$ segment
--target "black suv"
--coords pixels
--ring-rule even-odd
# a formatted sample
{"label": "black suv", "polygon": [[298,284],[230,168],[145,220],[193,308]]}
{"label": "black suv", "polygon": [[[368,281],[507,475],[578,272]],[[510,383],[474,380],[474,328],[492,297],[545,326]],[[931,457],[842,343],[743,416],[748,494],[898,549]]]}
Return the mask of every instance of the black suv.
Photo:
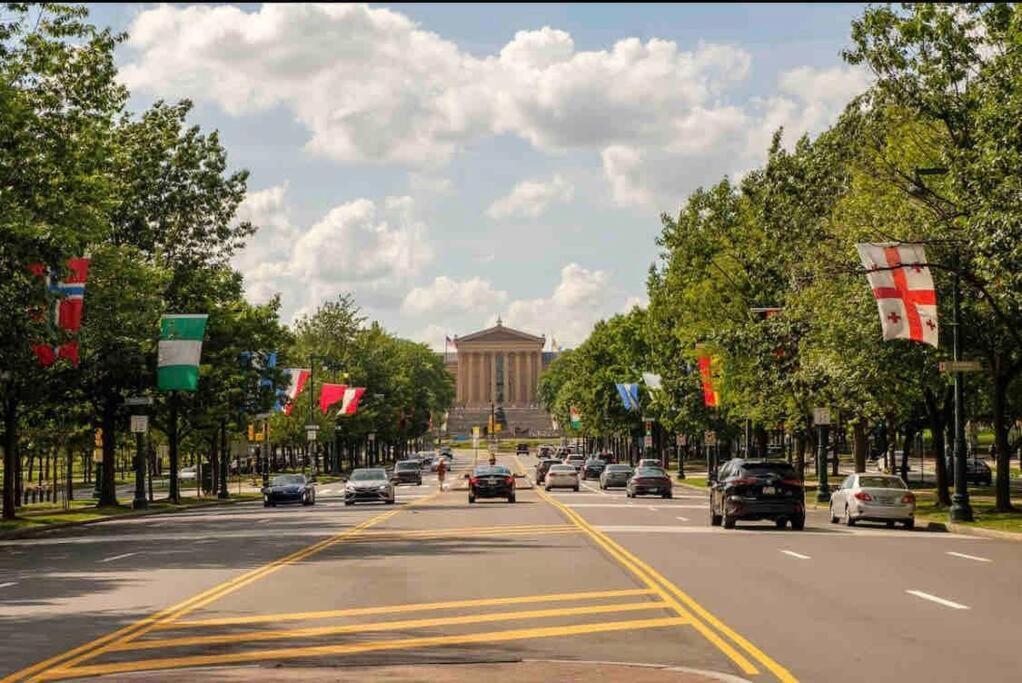
{"label": "black suv", "polygon": [[506,498],[508,503],[515,503],[515,478],[508,468],[498,465],[493,466],[481,465],[476,467],[469,478],[469,488],[468,503],[475,503],[478,498]]}
{"label": "black suv", "polygon": [[527,443],[518,443],[516,447],[516,454],[520,455],[524,454],[525,455],[529,455],[529,447]]}
{"label": "black suv", "polygon": [[554,465],[562,464],[562,460],[555,458],[546,458],[539,461],[536,466],[536,471],[535,480],[537,484],[542,484],[545,480],[546,474],[550,467]]}
{"label": "black suv", "polygon": [[721,466],[717,479],[712,485],[710,498],[711,525],[735,528],[737,520],[773,520],[777,528],[784,528],[789,521],[793,530],[803,530],[805,522],[805,496],[803,484],[790,464],[782,461],[771,461],[734,459]]}
{"label": "black suv", "polygon": [[418,486],[422,486],[422,477],[420,465],[418,460],[407,460],[396,462],[394,468],[389,477],[390,481],[395,484],[413,484]]}
{"label": "black suv", "polygon": [[586,460],[582,468],[581,475],[583,480],[594,479],[599,479],[607,465],[605,461],[596,457],[592,457]]}

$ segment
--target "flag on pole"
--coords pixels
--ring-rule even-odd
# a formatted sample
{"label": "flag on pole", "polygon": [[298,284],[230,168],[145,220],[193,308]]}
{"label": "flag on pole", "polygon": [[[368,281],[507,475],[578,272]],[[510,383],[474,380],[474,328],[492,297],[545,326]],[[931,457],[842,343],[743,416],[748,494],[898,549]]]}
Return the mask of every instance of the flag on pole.
{"label": "flag on pole", "polygon": [[345,391],[342,400],[340,409],[338,411],[338,416],[354,415],[357,411],[360,400],[365,391],[365,387],[348,387]]}
{"label": "flag on pole", "polygon": [[294,407],[295,400],[302,391],[309,379],[311,373],[311,369],[301,368],[288,368],[283,371],[288,378],[288,387],[281,398],[284,400],[278,401],[278,412],[282,410],[287,416],[290,416]]}
{"label": "flag on pole", "polygon": [[707,407],[719,407],[720,403],[719,394],[715,386],[715,375],[717,360],[713,355],[703,349],[698,349],[698,365],[701,378],[704,405]]}
{"label": "flag on pole", "polygon": [[[55,270],[41,263],[30,264],[28,268],[33,274],[45,280],[48,293],[55,298],[52,319],[53,326],[62,333],[76,337],[81,325],[84,307],[84,296],[90,261],[87,257],[70,258],[66,263],[66,277],[61,279]],[[79,362],[79,351],[77,338],[72,338],[57,345],[36,343],[32,345],[40,365],[47,367],[53,364],[60,358],[68,359],[75,367]]]}
{"label": "flag on pole", "polygon": [[655,390],[661,389],[662,386],[661,375],[648,372],[643,372],[642,374],[644,382],[650,390]]}
{"label": "flag on pole", "polygon": [[202,345],[208,316],[204,314],[168,314],[161,317],[161,338],[158,345],[158,390],[163,391],[195,391],[197,387]]}
{"label": "flag on pole", "polygon": [[324,415],[330,407],[343,399],[347,386],[342,384],[336,384],[324,383],[321,387],[320,399],[319,402],[321,411]]}
{"label": "flag on pole", "polygon": [[617,383],[616,386],[625,409],[631,411],[639,411],[639,407],[638,383]]}
{"label": "flag on pole", "polygon": [[570,407],[569,410],[570,423],[572,428],[576,430],[580,428],[581,424],[581,420],[580,413],[579,409],[575,407]]}
{"label": "flag on pole", "polygon": [[936,292],[923,245],[919,244],[884,243],[866,243],[856,245],[861,261],[867,272],[867,278],[877,302],[884,340],[907,339],[939,347],[939,334]]}

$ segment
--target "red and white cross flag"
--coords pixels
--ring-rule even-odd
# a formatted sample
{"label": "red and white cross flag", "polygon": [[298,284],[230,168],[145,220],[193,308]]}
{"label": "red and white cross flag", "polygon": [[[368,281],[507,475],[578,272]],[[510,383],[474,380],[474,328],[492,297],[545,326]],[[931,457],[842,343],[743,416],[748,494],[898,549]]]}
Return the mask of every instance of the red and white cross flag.
{"label": "red and white cross flag", "polygon": [[939,347],[939,334],[936,292],[923,245],[899,243],[868,243],[856,245],[879,310],[884,340],[905,339],[916,341]]}
{"label": "red and white cross flag", "polygon": [[360,399],[365,391],[365,387],[347,387],[343,395],[341,407],[338,411],[338,416],[347,415],[354,415],[358,409]]}

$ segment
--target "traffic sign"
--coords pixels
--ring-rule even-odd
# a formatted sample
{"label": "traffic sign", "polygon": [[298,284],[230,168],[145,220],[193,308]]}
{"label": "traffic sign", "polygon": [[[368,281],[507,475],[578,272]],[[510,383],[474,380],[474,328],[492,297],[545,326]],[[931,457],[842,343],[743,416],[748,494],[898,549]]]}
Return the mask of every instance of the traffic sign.
{"label": "traffic sign", "polygon": [[130,415],[130,425],[132,433],[146,433],[148,430],[148,415]]}
{"label": "traffic sign", "polygon": [[369,442],[374,442],[376,436],[375,432],[368,432],[367,437]]}
{"label": "traffic sign", "polygon": [[653,444],[653,439],[651,435],[646,435],[644,438],[644,447],[647,448],[652,448]]}
{"label": "traffic sign", "polygon": [[149,406],[153,404],[153,400],[152,397],[146,396],[133,396],[125,398],[124,403],[125,406]]}
{"label": "traffic sign", "polygon": [[715,431],[706,431],[704,434],[704,444],[708,446],[715,446],[717,442],[717,437]]}
{"label": "traffic sign", "polygon": [[825,407],[815,407],[813,413],[813,421],[815,425],[820,426],[831,425],[831,418],[830,409]]}
{"label": "traffic sign", "polygon": [[939,372],[944,373],[969,372],[975,372],[982,371],[982,367],[980,361],[943,361],[939,363]]}

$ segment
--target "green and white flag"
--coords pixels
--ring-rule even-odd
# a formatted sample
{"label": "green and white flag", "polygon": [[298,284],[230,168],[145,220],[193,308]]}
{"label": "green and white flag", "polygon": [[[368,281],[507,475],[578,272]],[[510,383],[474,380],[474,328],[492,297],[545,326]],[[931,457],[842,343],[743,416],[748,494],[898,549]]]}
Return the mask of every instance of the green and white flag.
{"label": "green and white flag", "polygon": [[207,314],[169,314],[161,317],[161,337],[158,348],[158,389],[162,391],[195,391],[197,387],[202,345],[207,319]]}

